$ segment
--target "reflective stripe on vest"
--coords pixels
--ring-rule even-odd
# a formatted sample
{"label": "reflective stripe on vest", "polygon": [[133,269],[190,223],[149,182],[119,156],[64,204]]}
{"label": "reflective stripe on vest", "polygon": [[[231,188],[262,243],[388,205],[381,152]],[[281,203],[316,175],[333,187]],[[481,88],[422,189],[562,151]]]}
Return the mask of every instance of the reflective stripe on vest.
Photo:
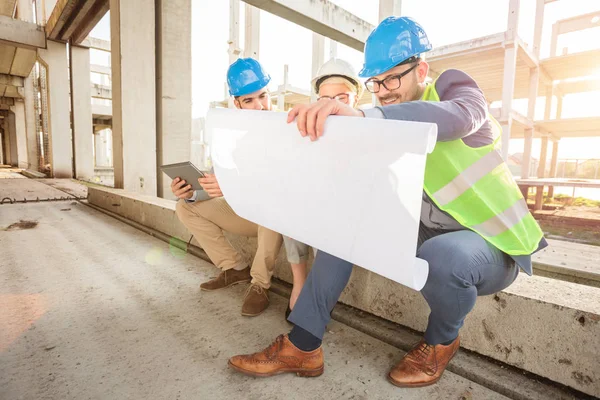
{"label": "reflective stripe on vest", "polygon": [[[428,156],[425,175],[424,190],[439,208],[453,217],[462,225],[476,232],[489,242],[499,249],[510,255],[521,255],[530,254],[537,249],[543,234],[537,223],[529,211],[525,201],[507,166],[504,162],[498,150],[501,134],[501,126],[490,116],[489,120],[495,133],[493,144],[477,148],[471,148],[460,139],[446,142],[438,142],[433,152]],[[439,101],[434,82],[427,87],[422,99],[428,101]]]}

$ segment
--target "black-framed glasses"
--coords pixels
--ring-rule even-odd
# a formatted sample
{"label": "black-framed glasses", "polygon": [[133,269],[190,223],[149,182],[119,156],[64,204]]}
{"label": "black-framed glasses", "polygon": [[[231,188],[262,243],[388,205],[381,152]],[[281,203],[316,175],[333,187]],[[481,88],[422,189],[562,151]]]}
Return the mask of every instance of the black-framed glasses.
{"label": "black-framed glasses", "polygon": [[333,99],[347,104],[349,101],[350,95],[347,93],[341,93],[332,97],[328,96],[322,96],[318,98],[318,100],[325,99]]}
{"label": "black-framed glasses", "polygon": [[409,73],[417,67],[420,63],[417,63],[407,70],[399,74],[386,77],[384,80],[379,80],[372,78],[366,81],[365,84],[367,90],[372,93],[379,93],[381,86],[385,87],[389,91],[395,90],[401,87],[401,78]]}

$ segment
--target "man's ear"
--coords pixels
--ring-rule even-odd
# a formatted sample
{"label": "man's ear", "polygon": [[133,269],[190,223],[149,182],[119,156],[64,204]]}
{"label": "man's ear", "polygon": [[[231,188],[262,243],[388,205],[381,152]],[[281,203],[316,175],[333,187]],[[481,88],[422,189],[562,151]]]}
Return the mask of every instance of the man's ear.
{"label": "man's ear", "polygon": [[240,99],[234,99],[234,104],[237,109],[241,109],[241,104],[239,100]]}
{"label": "man's ear", "polygon": [[418,81],[420,83],[424,83],[428,75],[429,68],[429,64],[425,61],[421,61],[417,67],[417,71]]}

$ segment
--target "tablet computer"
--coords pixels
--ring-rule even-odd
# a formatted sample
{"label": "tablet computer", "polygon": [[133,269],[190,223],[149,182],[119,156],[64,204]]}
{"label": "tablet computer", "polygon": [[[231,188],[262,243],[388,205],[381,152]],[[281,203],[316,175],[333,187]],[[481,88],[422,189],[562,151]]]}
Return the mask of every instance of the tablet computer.
{"label": "tablet computer", "polygon": [[166,165],[161,166],[160,169],[167,175],[172,179],[174,179],[178,177],[186,181],[187,184],[191,185],[193,190],[202,190],[202,188],[198,181],[198,179],[205,176],[205,173],[201,171],[194,165],[190,161]]}

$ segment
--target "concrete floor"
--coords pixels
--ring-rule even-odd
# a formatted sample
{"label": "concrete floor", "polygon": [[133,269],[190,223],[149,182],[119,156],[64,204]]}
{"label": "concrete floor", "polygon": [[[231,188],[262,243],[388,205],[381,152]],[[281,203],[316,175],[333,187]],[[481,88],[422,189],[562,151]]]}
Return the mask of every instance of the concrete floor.
{"label": "concrete floor", "polygon": [[[258,318],[246,318],[239,314],[245,288],[240,286],[213,293],[200,292],[197,285],[217,273],[215,267],[193,256],[170,250],[167,244],[75,201],[0,205],[0,399],[388,399],[500,399],[505,397],[449,372],[433,387],[408,390],[394,387],[385,380],[388,369],[402,356],[402,351],[337,322],[332,322],[325,337],[326,371],[322,377],[309,379],[287,374],[268,379],[246,377],[227,368],[227,360],[231,355],[259,350],[269,344],[277,334],[287,332],[291,327],[283,318],[287,300],[271,293],[272,306]],[[20,221],[32,221],[28,224],[5,228]]]}

